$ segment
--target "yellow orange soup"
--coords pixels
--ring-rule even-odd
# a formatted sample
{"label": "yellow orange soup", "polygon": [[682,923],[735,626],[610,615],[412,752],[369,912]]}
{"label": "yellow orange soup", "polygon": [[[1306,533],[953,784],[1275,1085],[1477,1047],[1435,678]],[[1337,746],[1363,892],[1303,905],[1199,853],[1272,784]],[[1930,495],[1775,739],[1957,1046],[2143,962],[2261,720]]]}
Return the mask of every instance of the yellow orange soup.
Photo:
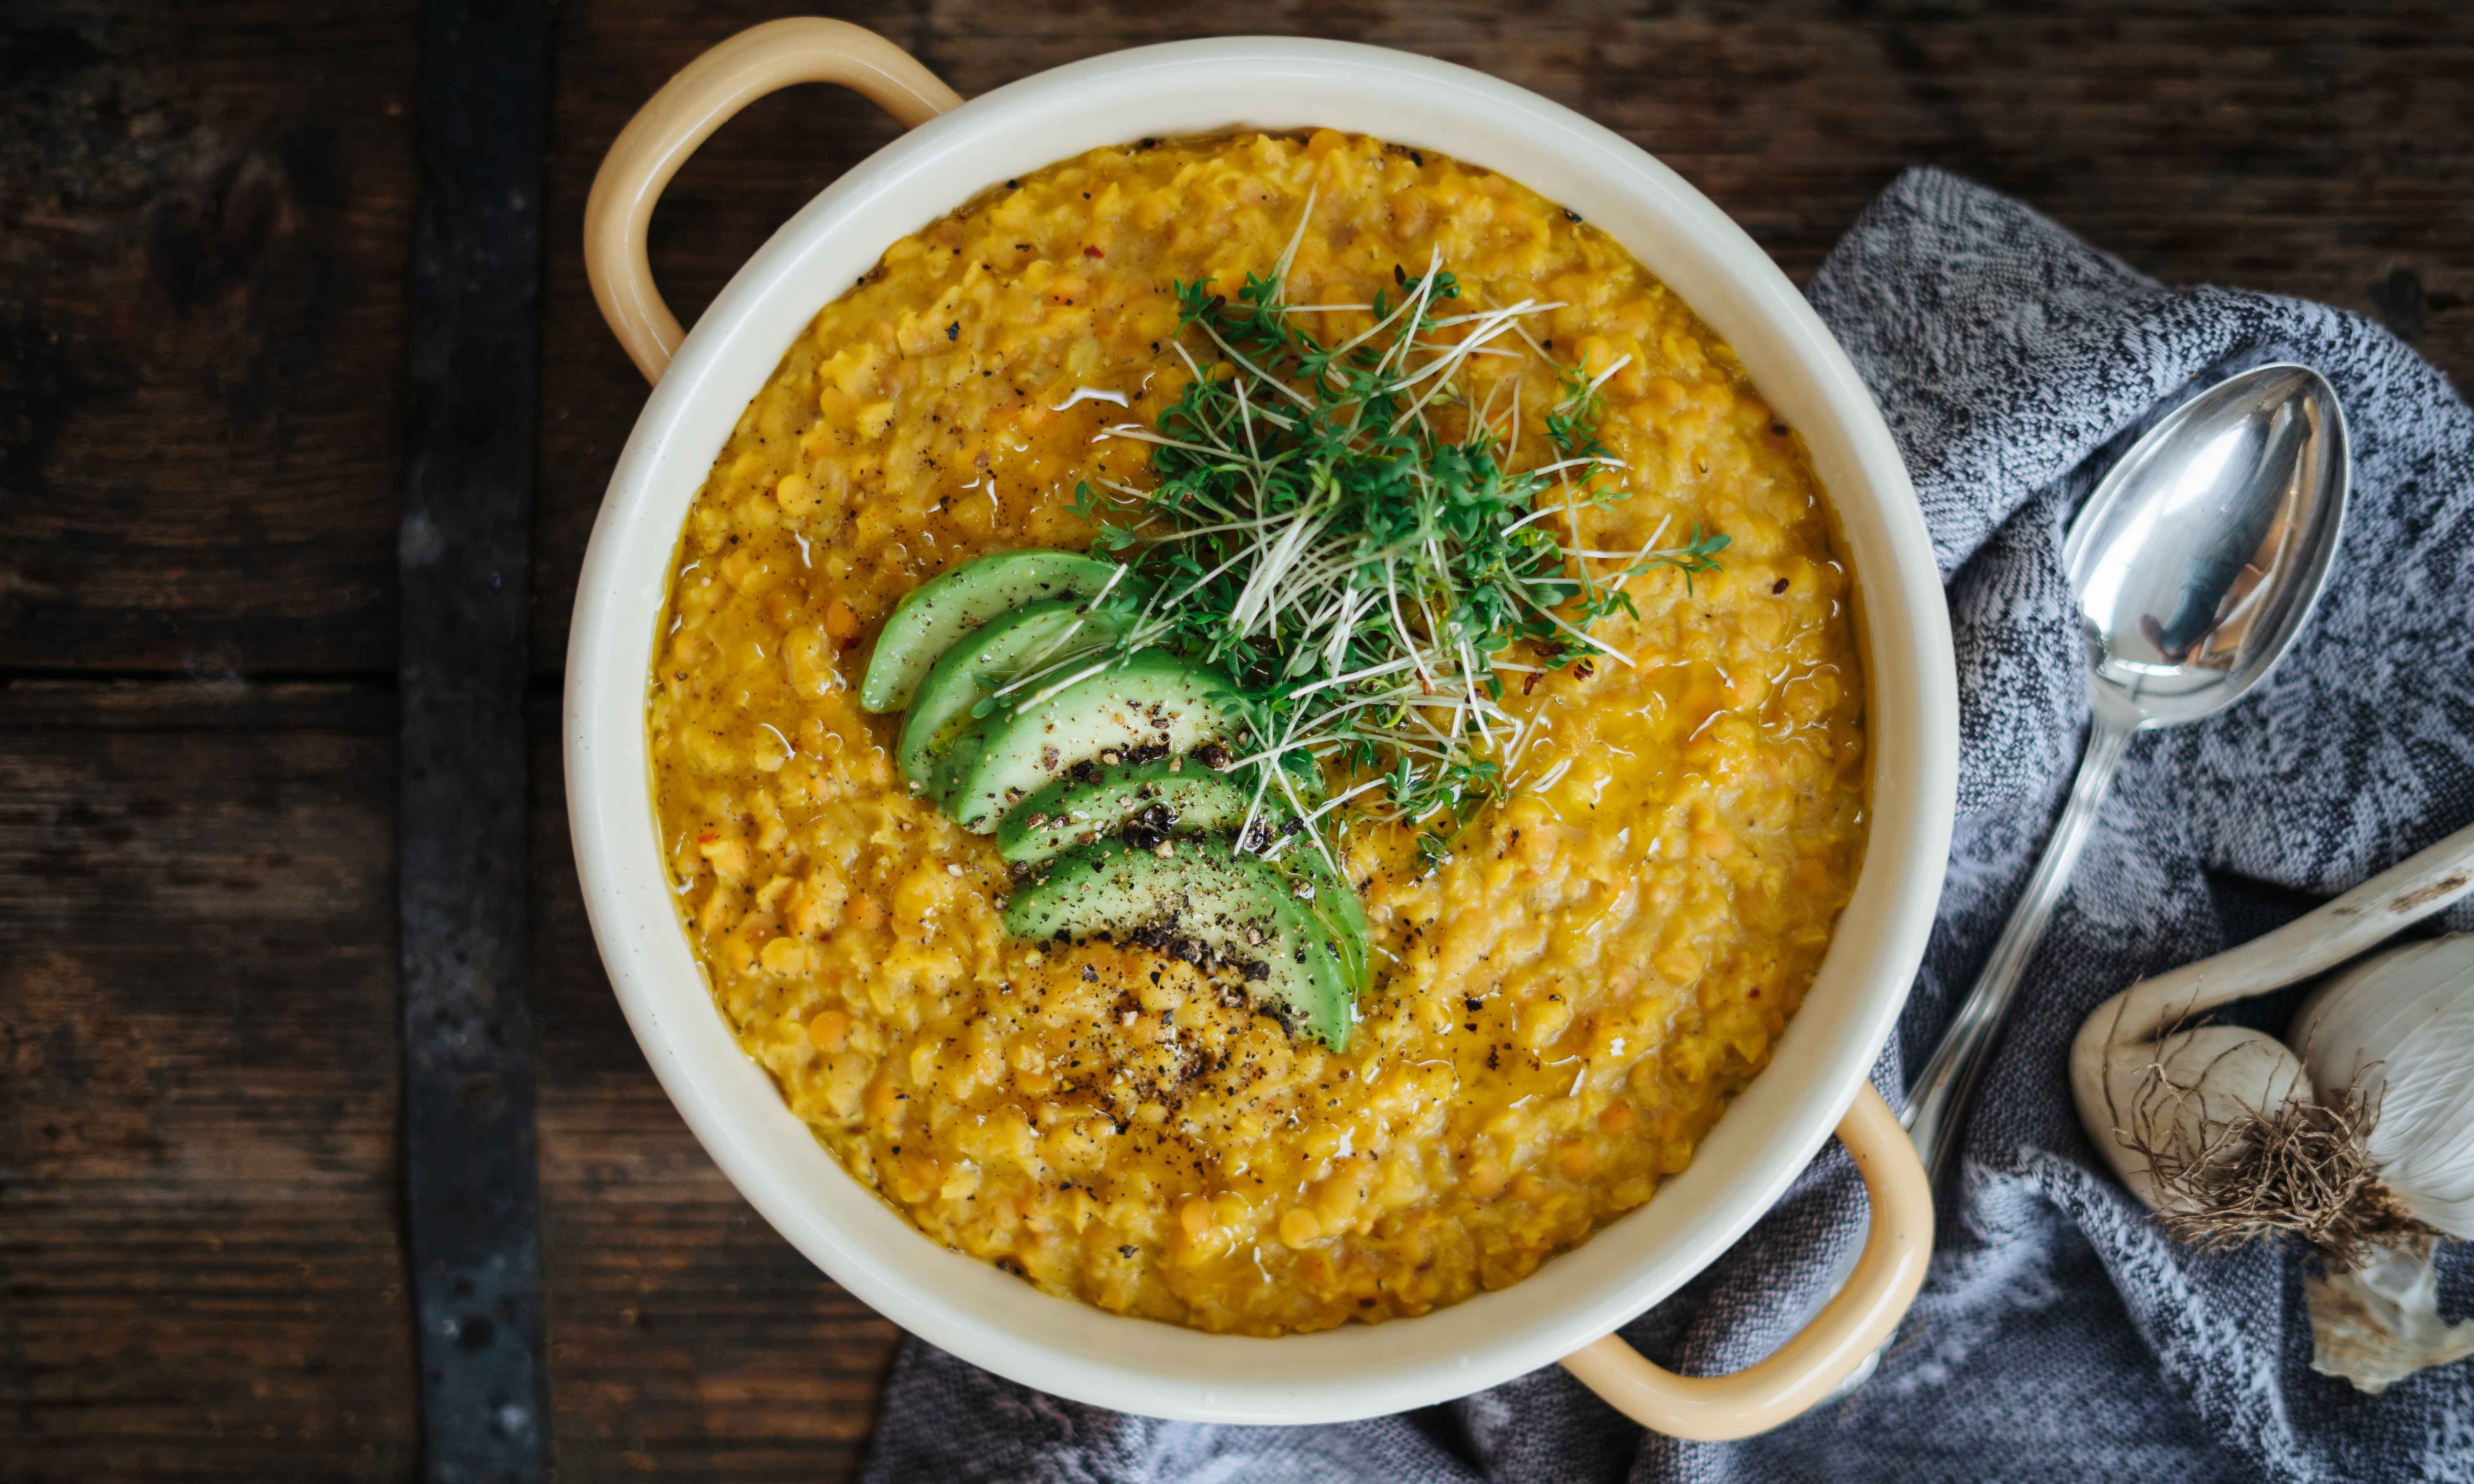
{"label": "yellow orange soup", "polygon": [[[1104,1308],[1221,1331],[1271,1335],[1420,1313],[1514,1281],[1654,1194],[1758,1070],[1813,978],[1864,847],[1863,685],[1822,492],[1803,451],[1707,325],[1608,237],[1510,180],[1444,157],[1325,132],[1305,138],[1253,134],[1099,150],[1009,183],[909,238],[804,329],[721,451],[686,524],[648,696],[656,805],[689,931],[720,1012],[828,1149],[932,1238]],[[1008,878],[992,847],[908,791],[889,755],[900,718],[863,713],[853,691],[877,626],[905,592],[990,550],[1089,543],[1072,498],[1082,479],[1149,486],[1146,445],[1102,435],[1113,421],[1152,422],[1184,387],[1175,280],[1236,284],[1275,265],[1312,198],[1286,288],[1292,304],[1358,305],[1440,260],[1472,308],[1554,300],[1526,323],[1540,355],[1476,357],[1463,388],[1470,404],[1523,408],[1515,468],[1553,459],[1539,430],[1563,393],[1547,356],[1604,379],[1599,430],[1631,497],[1580,511],[1570,544],[1626,552],[1703,527],[1731,537],[1718,573],[1653,569],[1628,582],[1637,609],[1592,631],[1625,658],[1548,670],[1521,648],[1503,655],[1506,705],[1540,723],[1511,797],[1479,812],[1440,870],[1426,871],[1397,826],[1355,825],[1345,847],[1372,927],[1374,979],[1342,1053],[1224,998],[1193,969],[1131,947],[1010,941],[999,922]],[[1363,309],[1306,315],[1326,344],[1371,324]]]}

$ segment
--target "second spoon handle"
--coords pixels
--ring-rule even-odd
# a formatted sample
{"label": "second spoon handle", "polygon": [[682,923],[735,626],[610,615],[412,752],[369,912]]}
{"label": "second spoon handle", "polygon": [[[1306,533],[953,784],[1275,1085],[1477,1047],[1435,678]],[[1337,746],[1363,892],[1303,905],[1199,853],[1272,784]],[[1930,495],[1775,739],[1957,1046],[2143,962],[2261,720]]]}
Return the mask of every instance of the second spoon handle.
{"label": "second spoon handle", "polygon": [[2027,966],[2070,880],[2135,729],[2106,717],[2099,707],[2063,814],[1987,962],[1933,1054],[1911,1088],[1904,1120],[1930,1178],[1938,1186],[1950,1161],[1966,1107],[1981,1077]]}

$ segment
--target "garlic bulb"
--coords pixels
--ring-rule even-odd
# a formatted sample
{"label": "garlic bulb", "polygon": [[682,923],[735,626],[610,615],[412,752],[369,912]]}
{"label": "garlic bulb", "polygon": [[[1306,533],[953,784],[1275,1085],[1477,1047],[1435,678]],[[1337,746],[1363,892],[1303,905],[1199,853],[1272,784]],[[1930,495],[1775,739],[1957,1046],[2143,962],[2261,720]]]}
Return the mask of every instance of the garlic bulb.
{"label": "garlic bulb", "polygon": [[2206,1203],[2188,1187],[2193,1179],[2240,1158],[2248,1147],[2250,1124],[2258,1117],[2273,1122],[2312,1097],[2303,1064],[2271,1037],[2241,1026],[2205,1026],[2171,1033],[2140,1046],[2140,1055],[2114,1056],[2108,1064],[2103,1126],[2113,1136],[2097,1139],[2124,1184],[2151,1209],[2173,1214],[2198,1214]]}
{"label": "garlic bulb", "polygon": [[2363,1250],[2423,1231],[2474,1238],[2474,934],[2402,947],[2367,960],[2318,990],[2296,1017],[2287,1045],[2258,1030],[2225,1025],[2164,1028],[2252,992],[2219,983],[2177,997],[2151,993],[2173,976],[2152,980],[2110,1000],[2083,1024],[2072,1056],[2074,1090],[2089,1136],[2131,1190],[2165,1218],[2169,1232],[2206,1246],[2233,1245],[2271,1231],[2295,1231],[2347,1262]]}
{"label": "garlic bulb", "polygon": [[2129,1187],[2175,1235],[2204,1247],[2230,1246],[2280,1231],[2302,1234],[2324,1253],[2331,1273],[2307,1283],[2319,1369],[2373,1392],[2414,1370],[2474,1353],[2474,1322],[2451,1326],[2439,1319],[2431,1257],[2435,1237],[2474,1238],[2474,934],[2434,940],[2385,952],[2339,974],[2308,999],[2284,1042],[2247,1027],[2182,1026],[2195,1016],[2326,970],[2474,890],[2474,827],[2468,827],[2298,921],[2238,948],[2133,986],[2098,1008],[2080,1028],[2070,1056],[2074,1093],[2092,1140]]}
{"label": "garlic bulb", "polygon": [[2414,1218],[2454,1238],[2474,1237],[2474,937],[2459,935],[2394,949],[2335,977],[2308,999],[2289,1030],[2288,1042],[2300,1056],[2314,1089],[2359,1088],[2377,1116],[2366,1138],[2366,1152],[2385,1185]]}

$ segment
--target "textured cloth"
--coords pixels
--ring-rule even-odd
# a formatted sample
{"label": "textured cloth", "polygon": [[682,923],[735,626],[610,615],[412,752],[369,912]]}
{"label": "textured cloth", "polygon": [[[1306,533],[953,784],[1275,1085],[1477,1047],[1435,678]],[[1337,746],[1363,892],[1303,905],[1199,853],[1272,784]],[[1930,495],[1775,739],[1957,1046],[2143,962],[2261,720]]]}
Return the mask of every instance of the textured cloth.
{"label": "textured cloth", "polygon": [[[1905,1015],[1875,1075],[1895,1100],[1972,981],[2055,819],[2088,722],[2086,682],[2059,552],[2068,518],[2130,439],[2195,387],[2254,363],[2293,359],[2323,371],[2343,399],[2357,461],[2349,524],[2325,598],[2295,650],[2262,689],[2219,718],[2138,740],[2034,965],[1964,1135],[1963,1161],[1924,1295],[1876,1378],[1852,1397],[1748,1443],[1705,1446],[1643,1435],[1553,1367],[1444,1407],[1346,1425],[1271,1429],[1161,1423],[1063,1401],[1005,1382],[913,1341],[896,1366],[869,1481],[942,1481],[1669,1480],[2474,1479],[2474,1361],[2422,1373],[2374,1399],[2313,1372],[2300,1253],[2278,1246],[2203,1259],[2167,1241],[2104,1170],[2075,1119],[2063,1070],[2067,1043],[2088,1009],[2136,977],[2221,949],[2474,820],[2474,417],[2441,375],[2379,326],[2321,305],[2243,291],[2161,287],[2013,202],[1936,171],[1912,171],[1869,208],[1815,277],[1808,294],[1876,394],[1909,465],[1948,586],[1963,704],[1958,822],[1937,927]],[[1834,1143],[1734,1250],[1624,1332],[1656,1360],[1691,1373],[1731,1371],[1768,1353],[1811,1308],[1863,1231],[1861,1190]],[[2474,1260],[2455,1246],[2441,1255],[2443,1313],[2474,1307]],[[2281,1026],[2292,993],[2243,1008],[2256,1023]]]}

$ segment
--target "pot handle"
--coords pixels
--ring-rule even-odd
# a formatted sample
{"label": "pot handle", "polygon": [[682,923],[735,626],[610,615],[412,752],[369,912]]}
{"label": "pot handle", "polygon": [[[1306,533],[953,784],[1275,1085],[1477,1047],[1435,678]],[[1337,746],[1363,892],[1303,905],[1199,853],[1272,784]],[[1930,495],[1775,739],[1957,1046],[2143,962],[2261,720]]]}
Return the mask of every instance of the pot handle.
{"label": "pot handle", "polygon": [[1888,1338],[1919,1291],[1930,1253],[1933,1225],[1932,1192],[1916,1149],[1880,1094],[1867,1082],[1835,1130],[1864,1180],[1871,1209],[1870,1232],[1861,1257],[1843,1287],[1806,1327],[1767,1358],[1731,1376],[1685,1376],[1652,1364],[1613,1333],[1562,1359],[1568,1372],[1616,1409],[1656,1432],[1689,1439],[1719,1442],[1752,1436],[1793,1419],[1826,1397]]}
{"label": "pot handle", "polygon": [[844,21],[796,16],[757,25],[709,50],[674,76],[638,112],[610,147],[593,183],[585,213],[585,264],[596,301],[613,332],[648,381],[658,381],[685,334],[654,284],[646,251],[646,228],[660,194],[694,149],[750,102],[794,83],[826,82],[850,86],[910,128],[957,108],[962,98],[915,60],[880,35]]}

